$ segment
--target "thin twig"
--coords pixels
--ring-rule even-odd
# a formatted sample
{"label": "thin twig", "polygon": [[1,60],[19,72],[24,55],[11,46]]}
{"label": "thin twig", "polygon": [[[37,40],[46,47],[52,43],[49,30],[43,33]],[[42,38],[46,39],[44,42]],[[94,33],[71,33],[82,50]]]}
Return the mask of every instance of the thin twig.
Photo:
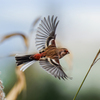
{"label": "thin twig", "polygon": [[100,58],[98,58],[94,63],[93,66],[99,59],[100,61]]}
{"label": "thin twig", "polygon": [[[96,57],[94,59],[87,73],[84,78],[75,96],[74,96],[73,100],[75,100],[85,80],[86,80],[86,77],[87,77],[93,65],[100,59],[97,59],[98,56],[100,52],[100,48],[97,54],[96,54]],[[97,59],[97,60],[96,59]]]}

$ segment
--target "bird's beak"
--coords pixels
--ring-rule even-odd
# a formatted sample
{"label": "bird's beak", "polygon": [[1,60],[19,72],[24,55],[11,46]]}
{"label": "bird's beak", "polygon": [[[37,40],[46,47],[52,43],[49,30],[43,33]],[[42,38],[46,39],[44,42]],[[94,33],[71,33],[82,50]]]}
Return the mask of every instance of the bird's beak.
{"label": "bird's beak", "polygon": [[69,50],[67,53],[68,54],[70,54]]}

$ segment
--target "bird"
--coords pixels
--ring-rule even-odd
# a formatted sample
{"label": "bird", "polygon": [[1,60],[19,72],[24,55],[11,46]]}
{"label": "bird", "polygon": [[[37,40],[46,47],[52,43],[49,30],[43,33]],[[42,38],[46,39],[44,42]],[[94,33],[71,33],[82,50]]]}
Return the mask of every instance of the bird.
{"label": "bird", "polygon": [[15,58],[16,60],[17,66],[22,65],[21,69],[19,70],[23,71],[27,70],[26,69],[37,61],[39,61],[40,66],[50,74],[54,76],[56,78],[60,79],[64,79],[64,80],[69,78],[63,70],[63,69],[60,63],[60,59],[65,56],[65,55],[70,54],[70,53],[67,48],[58,48],[56,45],[56,41],[55,43],[56,37],[56,29],[58,25],[59,21],[59,20],[56,19],[59,17],[54,17],[54,14],[53,16],[49,16],[46,18],[45,16],[44,18],[39,25],[39,26],[37,30],[35,41],[36,47],[38,51],[38,53],[34,54],[29,54],[25,55],[27,54],[22,55],[20,54],[16,54]]}

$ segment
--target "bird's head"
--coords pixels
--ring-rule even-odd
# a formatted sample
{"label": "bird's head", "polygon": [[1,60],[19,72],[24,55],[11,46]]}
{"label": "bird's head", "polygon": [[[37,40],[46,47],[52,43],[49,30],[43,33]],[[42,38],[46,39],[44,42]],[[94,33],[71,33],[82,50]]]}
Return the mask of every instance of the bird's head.
{"label": "bird's head", "polygon": [[69,54],[69,51],[65,48],[61,48],[59,51],[59,58],[61,58],[67,54]]}

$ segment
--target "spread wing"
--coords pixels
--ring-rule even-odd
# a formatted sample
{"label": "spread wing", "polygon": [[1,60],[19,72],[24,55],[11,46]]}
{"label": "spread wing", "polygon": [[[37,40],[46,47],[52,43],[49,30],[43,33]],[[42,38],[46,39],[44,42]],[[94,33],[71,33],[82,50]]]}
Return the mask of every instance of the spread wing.
{"label": "spread wing", "polygon": [[56,60],[48,58],[46,59],[41,59],[39,62],[42,68],[45,69],[45,70],[56,78],[58,77],[60,80],[60,78],[65,79],[69,78],[68,77],[63,70],[60,64],[59,65],[59,61],[54,61]]}
{"label": "spread wing", "polygon": [[47,19],[46,20],[45,16],[43,20],[41,20],[41,23],[38,28],[36,36],[36,43],[35,41],[37,49],[39,52],[40,52],[51,44],[54,44],[55,46],[55,42],[56,34],[55,33],[57,25],[58,25],[59,21],[57,21],[57,16],[55,19],[53,15],[50,19],[50,17],[49,15]]}

